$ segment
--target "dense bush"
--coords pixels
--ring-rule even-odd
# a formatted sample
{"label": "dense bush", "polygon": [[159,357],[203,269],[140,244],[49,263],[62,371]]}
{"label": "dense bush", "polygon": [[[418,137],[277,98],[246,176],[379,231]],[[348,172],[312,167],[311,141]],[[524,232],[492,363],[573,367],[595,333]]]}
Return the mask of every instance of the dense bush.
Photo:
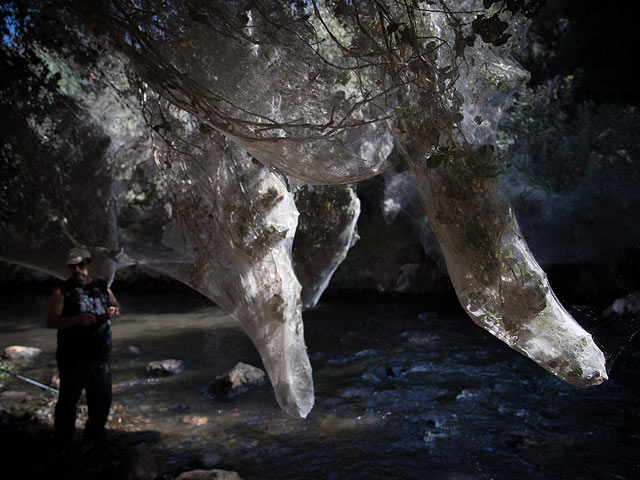
{"label": "dense bush", "polygon": [[554,78],[537,87],[526,87],[519,93],[516,101],[503,120],[499,137],[505,162],[525,175],[530,183],[537,185],[551,192],[565,192],[601,174],[618,177],[622,182],[636,181],[640,175],[638,164],[640,153],[640,114],[634,105],[599,104],[587,101],[577,101],[575,97],[575,86],[572,76]]}

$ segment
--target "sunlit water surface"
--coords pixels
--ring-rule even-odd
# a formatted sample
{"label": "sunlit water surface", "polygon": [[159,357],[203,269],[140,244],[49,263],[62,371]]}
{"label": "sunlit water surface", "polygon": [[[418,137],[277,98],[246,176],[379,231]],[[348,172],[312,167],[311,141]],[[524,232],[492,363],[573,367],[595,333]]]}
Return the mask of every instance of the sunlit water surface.
{"label": "sunlit water surface", "polygon": [[[396,302],[332,301],[305,313],[305,334],[315,382],[316,404],[306,421],[290,418],[279,409],[268,384],[227,402],[208,396],[205,389],[215,377],[240,361],[261,366],[256,350],[233,319],[202,298],[183,294],[118,294],[126,313],[114,322],[113,374],[114,378],[114,411],[108,427],[117,430],[126,416],[136,416],[147,430],[160,432],[161,441],[171,446],[171,454],[159,461],[161,470],[173,467],[194,451],[219,456],[222,467],[236,470],[245,479],[566,479],[587,478],[618,479],[640,478],[639,353],[632,345],[617,358],[608,383],[585,390],[562,383],[476,326],[455,306],[438,306],[426,301],[400,299]],[[31,298],[8,298],[0,318],[0,347],[16,344],[35,346],[44,350],[35,365],[21,372],[46,384],[55,370],[55,331],[44,329],[46,295]],[[151,380],[144,372],[149,360],[182,359],[189,368],[176,376]]]}

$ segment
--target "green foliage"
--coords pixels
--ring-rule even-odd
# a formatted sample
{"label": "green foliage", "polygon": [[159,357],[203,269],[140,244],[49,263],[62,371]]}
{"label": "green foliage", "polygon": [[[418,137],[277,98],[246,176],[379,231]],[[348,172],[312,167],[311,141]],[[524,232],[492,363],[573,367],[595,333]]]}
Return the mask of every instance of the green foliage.
{"label": "green foliage", "polygon": [[13,365],[5,360],[0,359],[0,389],[3,389],[11,375],[6,371],[13,372]]}
{"label": "green foliage", "polygon": [[502,145],[502,155],[514,168],[525,174],[531,183],[536,184],[551,192],[562,192],[576,188],[586,177],[594,177],[600,172],[616,172],[626,181],[638,174],[638,159],[640,155],[640,114],[634,106],[622,107],[615,105],[598,105],[592,102],[576,102],[574,77],[568,76],[551,80],[537,88],[526,88],[520,92],[518,100],[503,118],[499,140]]}
{"label": "green foliage", "polygon": [[483,7],[488,10],[493,8],[493,14],[489,16],[482,14],[477,15],[472,24],[473,32],[481,37],[483,42],[492,44],[495,46],[500,46],[506,43],[512,35],[507,32],[509,24],[501,18],[501,14],[508,11],[514,14],[521,12],[526,18],[532,18],[537,15],[545,0],[483,0]]}
{"label": "green foliage", "polygon": [[640,97],[635,70],[636,61],[633,53],[640,40],[640,30],[636,25],[640,10],[640,2],[613,3],[605,2],[587,2],[583,0],[548,0],[532,24],[529,34],[530,41],[529,52],[522,62],[532,75],[532,84],[537,86],[554,77],[572,75],[576,77],[575,94],[577,100],[590,100],[600,103],[632,103],[637,105]]}
{"label": "green foliage", "polygon": [[444,165],[451,165],[460,160],[463,160],[465,166],[471,170],[476,175],[483,177],[490,177],[497,176],[500,172],[493,145],[485,144],[473,149],[468,152],[456,147],[446,146],[441,146],[436,149],[435,153],[425,159],[427,168],[437,168]]}
{"label": "green foliage", "polygon": [[447,163],[451,163],[455,160],[465,158],[467,155],[467,153],[460,149],[454,147],[446,146],[441,146],[437,148],[435,153],[427,158],[426,162],[427,168],[436,168]]}
{"label": "green foliage", "polygon": [[493,177],[500,174],[500,169],[498,165],[497,159],[493,145],[485,144],[474,149],[471,155],[466,158],[465,165],[476,175],[483,177]]}
{"label": "green foliage", "polygon": [[537,185],[550,192],[566,192],[601,174],[625,184],[638,178],[638,159],[640,152],[640,116],[634,104],[639,90],[632,74],[633,64],[628,57],[629,45],[637,43],[638,30],[630,25],[638,17],[631,12],[638,6],[615,9],[604,3],[582,2],[578,0],[550,0],[533,22],[530,32],[531,40],[528,53],[521,61],[532,73],[530,86],[520,91],[514,104],[502,119],[499,135],[502,157],[518,172],[525,175],[530,183]]}

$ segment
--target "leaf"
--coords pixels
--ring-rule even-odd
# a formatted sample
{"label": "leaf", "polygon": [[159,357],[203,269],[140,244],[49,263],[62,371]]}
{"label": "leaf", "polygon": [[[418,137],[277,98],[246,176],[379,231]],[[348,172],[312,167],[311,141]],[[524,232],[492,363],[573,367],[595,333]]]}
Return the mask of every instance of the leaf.
{"label": "leaf", "polygon": [[504,32],[509,26],[507,22],[501,21],[497,13],[487,19],[483,15],[479,15],[472,21],[472,28],[474,33],[480,35],[481,39],[486,43],[491,43],[496,46],[504,44],[510,36],[510,35]]}
{"label": "leaf", "polygon": [[500,46],[506,43],[511,36],[511,34],[503,34],[492,42],[493,45],[496,46]]}
{"label": "leaf", "polygon": [[484,144],[475,149],[472,155],[466,159],[465,164],[477,175],[484,177],[493,177],[500,174],[500,170],[497,164],[496,158],[494,154],[494,146],[489,144]]}
{"label": "leaf", "polygon": [[485,144],[481,145],[476,149],[475,154],[479,159],[492,159],[493,157],[494,150],[494,146],[490,144]]}
{"label": "leaf", "polygon": [[440,166],[445,162],[447,157],[445,155],[437,153],[427,158],[426,166],[431,169],[436,168]]}
{"label": "leaf", "polygon": [[452,150],[450,154],[453,159],[461,159],[466,158],[468,154],[463,150],[458,149],[456,150]]}

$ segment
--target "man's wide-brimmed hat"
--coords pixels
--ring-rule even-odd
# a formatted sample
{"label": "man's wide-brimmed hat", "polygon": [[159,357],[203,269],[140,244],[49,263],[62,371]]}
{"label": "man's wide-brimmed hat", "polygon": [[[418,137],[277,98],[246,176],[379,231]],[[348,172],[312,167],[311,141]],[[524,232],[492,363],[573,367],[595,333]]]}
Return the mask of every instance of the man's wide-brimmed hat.
{"label": "man's wide-brimmed hat", "polygon": [[81,247],[77,247],[70,249],[67,253],[67,258],[66,265],[76,265],[82,262],[86,259],[90,259],[91,255],[89,251],[85,248]]}

